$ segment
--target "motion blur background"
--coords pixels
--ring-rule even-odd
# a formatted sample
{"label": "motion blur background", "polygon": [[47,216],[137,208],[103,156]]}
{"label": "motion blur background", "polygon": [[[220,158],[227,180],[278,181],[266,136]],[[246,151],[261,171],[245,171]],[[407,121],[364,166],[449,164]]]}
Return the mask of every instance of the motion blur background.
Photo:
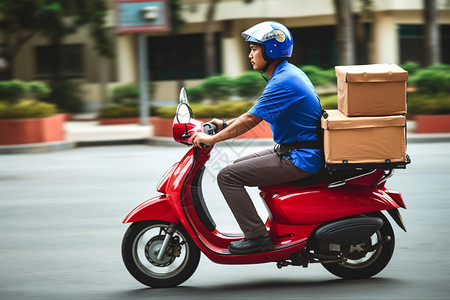
{"label": "motion blur background", "polygon": [[[209,76],[220,74],[230,77],[236,77],[251,69],[247,56],[248,48],[240,33],[256,23],[267,20],[282,21],[291,31],[294,38],[294,55],[289,61],[298,66],[310,65],[324,69],[330,69],[337,65],[379,63],[391,63],[402,64],[413,62],[419,67],[450,63],[450,0],[317,0],[313,1],[299,0],[168,0],[163,2],[169,30],[146,32],[147,54],[148,62],[146,66],[151,84],[151,100],[163,104],[175,101],[179,85],[190,87],[198,85]],[[74,112],[93,112],[110,103],[112,88],[138,81],[137,32],[118,33],[120,5],[132,1],[96,0],[77,0],[73,1],[51,0],[3,0],[0,6],[0,76],[1,80],[18,79],[25,81],[38,80],[46,83],[63,80],[76,83],[81,103]]]}

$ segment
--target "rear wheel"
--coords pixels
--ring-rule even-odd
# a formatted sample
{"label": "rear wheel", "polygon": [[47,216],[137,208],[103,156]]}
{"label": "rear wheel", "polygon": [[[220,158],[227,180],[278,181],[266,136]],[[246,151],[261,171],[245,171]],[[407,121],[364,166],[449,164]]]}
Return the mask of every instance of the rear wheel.
{"label": "rear wheel", "polygon": [[[381,213],[370,214],[383,220],[383,226],[368,240],[364,243],[357,245],[352,245],[346,261],[341,263],[323,263],[324,268],[333,274],[344,279],[362,279],[372,277],[384,269],[392,257],[395,245],[395,239],[393,230],[387,218]],[[368,252],[364,250],[378,243],[389,235],[390,240],[372,252]]]}
{"label": "rear wheel", "polygon": [[180,284],[187,280],[194,272],[199,264],[200,252],[196,245],[181,225],[177,226],[171,238],[166,251],[162,257],[158,258],[159,251],[162,245],[170,224],[162,221],[144,221],[131,224],[124,236],[122,243],[122,257],[126,267],[132,276],[141,283],[154,288],[175,286]]}

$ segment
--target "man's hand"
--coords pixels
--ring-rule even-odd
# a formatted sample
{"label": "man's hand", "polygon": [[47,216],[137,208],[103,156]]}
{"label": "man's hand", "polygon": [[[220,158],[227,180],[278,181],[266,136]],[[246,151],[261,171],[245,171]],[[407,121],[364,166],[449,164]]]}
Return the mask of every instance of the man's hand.
{"label": "man's hand", "polygon": [[202,132],[199,132],[192,135],[191,140],[194,146],[199,147],[203,144],[210,146],[212,146],[214,143],[214,136],[208,135]]}

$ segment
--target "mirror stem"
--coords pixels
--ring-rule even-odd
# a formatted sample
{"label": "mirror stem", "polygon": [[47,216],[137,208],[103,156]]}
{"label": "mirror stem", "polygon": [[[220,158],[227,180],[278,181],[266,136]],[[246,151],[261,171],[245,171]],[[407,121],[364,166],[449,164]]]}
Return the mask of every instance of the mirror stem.
{"label": "mirror stem", "polygon": [[186,139],[191,137],[191,136],[188,131],[187,124],[183,124],[185,125],[185,132],[182,136],[183,139]]}

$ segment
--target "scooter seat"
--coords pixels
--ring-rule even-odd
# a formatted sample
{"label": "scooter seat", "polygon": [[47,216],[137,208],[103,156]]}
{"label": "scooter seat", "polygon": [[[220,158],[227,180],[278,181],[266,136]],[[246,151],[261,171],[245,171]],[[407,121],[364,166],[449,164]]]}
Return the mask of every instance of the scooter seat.
{"label": "scooter seat", "polygon": [[323,168],[317,173],[302,179],[283,183],[281,183],[285,185],[298,186],[310,186],[319,184],[324,183],[329,183],[338,181],[343,180],[354,177],[359,176],[373,172],[373,170],[330,170]]}

